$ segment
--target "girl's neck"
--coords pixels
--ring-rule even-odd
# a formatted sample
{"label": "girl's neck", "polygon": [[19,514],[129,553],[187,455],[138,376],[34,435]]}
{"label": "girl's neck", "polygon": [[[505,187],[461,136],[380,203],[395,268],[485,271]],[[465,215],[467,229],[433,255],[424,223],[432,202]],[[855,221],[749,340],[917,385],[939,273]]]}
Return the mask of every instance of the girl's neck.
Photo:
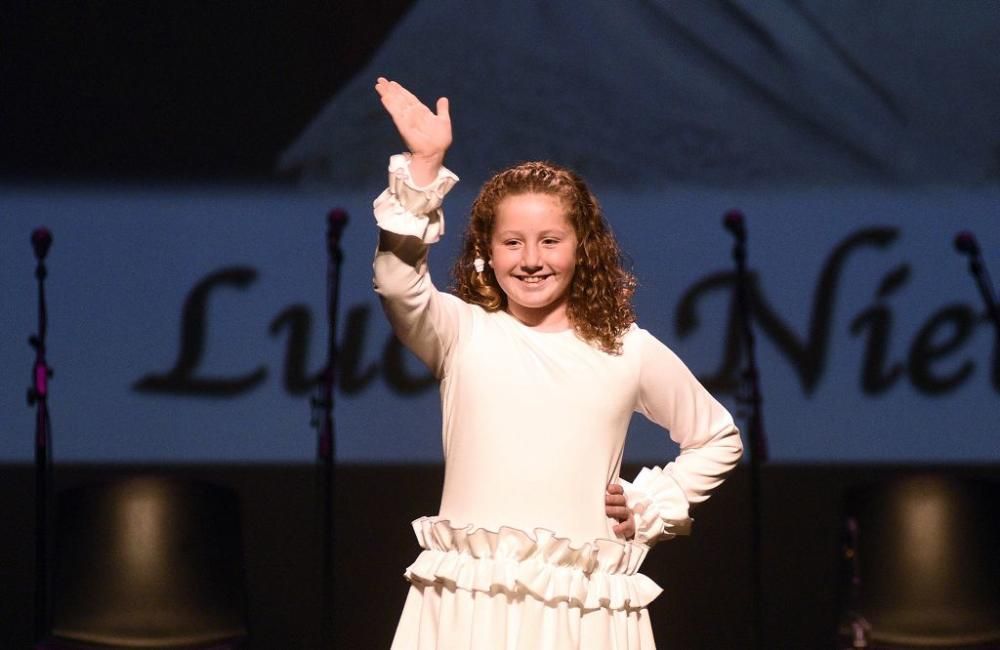
{"label": "girl's neck", "polygon": [[508,305],[506,310],[508,314],[527,327],[542,332],[559,332],[571,329],[572,325],[568,316],[565,303],[552,308],[532,309],[517,305]]}

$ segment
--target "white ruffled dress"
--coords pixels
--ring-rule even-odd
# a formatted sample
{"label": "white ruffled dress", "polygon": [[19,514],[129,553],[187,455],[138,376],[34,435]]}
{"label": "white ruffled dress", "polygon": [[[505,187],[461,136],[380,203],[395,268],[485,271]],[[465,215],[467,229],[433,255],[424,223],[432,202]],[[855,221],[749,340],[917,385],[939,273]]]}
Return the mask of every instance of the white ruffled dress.
{"label": "white ruffled dress", "polygon": [[[651,543],[690,531],[689,504],[704,500],[739,460],[743,447],[731,417],[669,349],[636,325],[624,335],[622,354],[610,355],[579,339],[572,330],[539,333],[504,312],[488,312],[434,288],[424,260],[427,246],[445,233],[441,201],[458,178],[445,168],[431,185],[419,188],[409,175],[407,156],[390,159],[389,188],[374,201],[376,221],[385,234],[374,262],[375,286],[397,335],[441,380],[445,481],[439,514],[412,522],[421,553],[405,572],[410,588],[392,646],[393,650],[647,650],[655,646],[646,607],[662,590],[638,571]],[[629,419],[636,410],[666,428],[682,452],[663,468],[643,469],[632,484],[618,478]],[[608,482],[623,483],[638,531],[634,542],[615,538],[603,499]]]}

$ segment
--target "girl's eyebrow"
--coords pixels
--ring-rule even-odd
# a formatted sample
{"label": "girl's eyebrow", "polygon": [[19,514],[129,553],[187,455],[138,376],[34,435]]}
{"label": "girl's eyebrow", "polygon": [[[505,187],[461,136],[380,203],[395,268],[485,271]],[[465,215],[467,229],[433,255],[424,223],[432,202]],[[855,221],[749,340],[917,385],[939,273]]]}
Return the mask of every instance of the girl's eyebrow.
{"label": "girl's eyebrow", "polygon": [[[550,229],[538,232],[538,236],[542,237],[554,235],[565,236],[572,230],[557,228],[555,229]],[[524,233],[516,230],[506,230],[494,233],[495,237],[501,238],[513,236],[523,237]]]}

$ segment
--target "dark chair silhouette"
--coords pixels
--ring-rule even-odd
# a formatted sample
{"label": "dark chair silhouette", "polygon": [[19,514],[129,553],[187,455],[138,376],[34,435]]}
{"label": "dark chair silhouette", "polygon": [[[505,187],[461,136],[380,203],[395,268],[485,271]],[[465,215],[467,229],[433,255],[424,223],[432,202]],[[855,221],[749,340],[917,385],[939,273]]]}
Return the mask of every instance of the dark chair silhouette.
{"label": "dark chair silhouette", "polygon": [[246,603],[238,497],[228,489],[206,483],[152,477],[137,477],[111,483],[71,489],[58,495],[52,585],[51,638],[40,647],[47,649],[105,648],[110,649],[140,648],[166,650],[197,648],[243,648],[247,635]]}
{"label": "dark chair silhouette", "polygon": [[867,625],[867,637],[872,648],[1000,648],[1000,484],[937,474],[908,476],[852,490],[846,500],[846,520],[856,533],[845,547],[847,582],[853,577],[857,583],[847,589],[842,612],[840,631],[849,648],[852,627],[859,632]]}

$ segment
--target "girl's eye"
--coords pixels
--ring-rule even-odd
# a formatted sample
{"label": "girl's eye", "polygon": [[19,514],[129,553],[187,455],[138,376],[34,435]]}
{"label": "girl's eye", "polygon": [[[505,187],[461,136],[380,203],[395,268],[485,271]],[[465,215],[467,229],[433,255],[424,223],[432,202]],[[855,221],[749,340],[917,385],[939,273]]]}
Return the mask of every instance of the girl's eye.
{"label": "girl's eye", "polygon": [[513,247],[519,244],[520,243],[516,240],[508,240],[504,242],[503,242],[505,246],[509,247]]}
{"label": "girl's eye", "polygon": [[550,238],[546,238],[541,242],[545,245],[554,245],[559,243],[559,239]]}

